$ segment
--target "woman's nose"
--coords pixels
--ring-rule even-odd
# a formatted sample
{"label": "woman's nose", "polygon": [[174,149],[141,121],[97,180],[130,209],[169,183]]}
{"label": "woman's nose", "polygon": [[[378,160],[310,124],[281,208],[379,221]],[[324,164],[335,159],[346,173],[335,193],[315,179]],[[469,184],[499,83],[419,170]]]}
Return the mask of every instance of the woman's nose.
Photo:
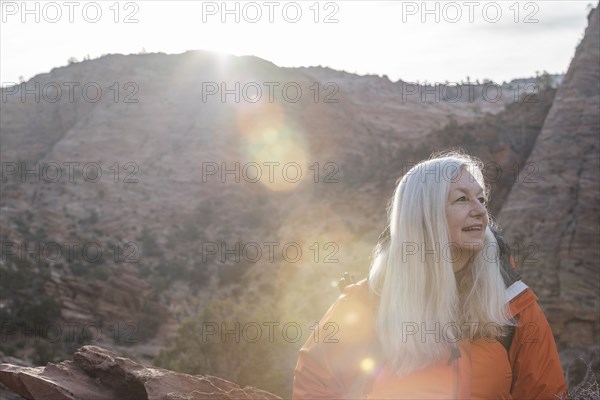
{"label": "woman's nose", "polygon": [[471,209],[471,213],[474,215],[478,215],[477,216],[485,214],[487,211],[484,205],[477,199],[475,199],[473,203],[474,203]]}

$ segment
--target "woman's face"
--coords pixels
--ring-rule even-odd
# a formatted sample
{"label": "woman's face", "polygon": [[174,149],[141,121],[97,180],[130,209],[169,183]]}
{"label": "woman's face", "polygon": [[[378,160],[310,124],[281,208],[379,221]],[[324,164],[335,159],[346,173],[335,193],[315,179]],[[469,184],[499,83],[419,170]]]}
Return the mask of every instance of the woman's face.
{"label": "woman's face", "polygon": [[451,182],[446,209],[446,216],[449,229],[454,269],[454,273],[465,266],[472,255],[483,248],[485,231],[489,221],[487,211],[484,205],[485,199],[483,189],[467,170],[461,169],[460,175]]}

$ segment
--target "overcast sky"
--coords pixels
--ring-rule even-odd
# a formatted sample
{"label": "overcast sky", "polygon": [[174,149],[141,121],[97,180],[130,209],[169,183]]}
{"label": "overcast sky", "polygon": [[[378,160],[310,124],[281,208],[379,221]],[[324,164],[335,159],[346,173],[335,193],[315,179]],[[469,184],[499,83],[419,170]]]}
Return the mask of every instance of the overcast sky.
{"label": "overcast sky", "polygon": [[92,58],[111,53],[137,53],[144,49],[148,52],[180,53],[194,49],[203,49],[238,55],[255,55],[281,66],[303,66],[320,65],[361,74],[387,75],[392,80],[443,82],[464,80],[468,75],[473,80],[486,78],[498,82],[535,75],[535,71],[546,70],[551,73],[564,73],[584,32],[590,5],[598,2],[582,1],[426,1],[305,1],[227,1],[225,8],[222,1],[96,1],[28,1],[25,8],[22,1],[1,1],[0,80],[5,87],[8,82],[18,82],[20,76],[27,80],[36,75],[66,64],[70,56],[80,60],[88,55]]}

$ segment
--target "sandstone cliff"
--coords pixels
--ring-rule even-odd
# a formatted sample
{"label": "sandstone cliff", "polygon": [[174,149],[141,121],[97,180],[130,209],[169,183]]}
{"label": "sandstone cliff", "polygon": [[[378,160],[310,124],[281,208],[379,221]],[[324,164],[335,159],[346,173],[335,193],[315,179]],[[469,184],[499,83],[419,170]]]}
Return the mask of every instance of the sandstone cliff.
{"label": "sandstone cliff", "polygon": [[512,243],[520,249],[522,276],[538,295],[553,327],[559,346],[569,358],[581,353],[589,360],[593,352],[596,372],[599,368],[598,351],[600,328],[600,281],[599,277],[600,239],[599,207],[600,201],[600,88],[600,13],[597,7],[589,15],[589,25],[560,87],[542,130],[527,161],[532,168],[521,173],[500,213],[500,221]]}
{"label": "sandstone cliff", "polygon": [[[96,324],[110,331],[115,324],[133,322],[137,327],[137,343],[159,331],[158,343],[131,351],[149,358],[168,342],[181,319],[200,313],[220,289],[219,297],[250,295],[269,301],[291,294],[287,287],[276,284],[303,265],[306,282],[316,279],[322,283],[315,290],[330,290],[329,282],[345,270],[365,271],[368,257],[385,219],[384,205],[405,162],[415,162],[400,153],[425,141],[429,131],[445,126],[451,116],[459,123],[475,120],[483,110],[498,114],[514,98],[506,94],[499,102],[485,102],[480,95],[454,103],[442,99],[440,89],[423,102],[420,92],[407,96],[407,84],[373,76],[363,77],[322,68],[281,68],[255,57],[222,57],[198,51],[178,55],[152,54],[126,56],[112,55],[59,68],[22,84],[16,95],[3,88],[7,99],[0,111],[2,124],[0,155],[4,164],[0,219],[3,243],[14,243],[14,251],[2,260],[2,265],[19,279],[16,263],[27,249],[34,249],[32,274],[45,274],[43,287],[48,296],[60,302],[62,323]],[[259,243],[264,255],[258,263],[230,258],[223,263],[219,254],[202,258],[203,244]],[[303,177],[298,184],[286,182],[281,168],[275,170],[275,183],[268,182],[266,163],[299,163]],[[256,103],[246,91],[239,96],[207,95],[207,87],[233,89],[236,85],[262,88],[262,98]],[[254,184],[243,173],[223,179],[222,172],[256,162],[262,169],[263,179]],[[305,255],[299,263],[284,263],[280,248],[287,243],[299,243]],[[289,85],[303,93],[298,101],[283,98],[283,85]],[[101,252],[101,258],[92,261],[81,251],[86,244]],[[277,256],[269,259],[265,242],[280,243]],[[31,298],[31,287],[12,291],[14,297]],[[75,257],[70,260],[65,243],[77,243]],[[270,103],[266,82],[275,82],[274,101]],[[206,163],[218,167],[218,173],[204,177]],[[16,310],[14,298],[2,298],[7,310]],[[63,251],[56,261],[47,253],[57,247]],[[250,284],[236,289],[245,273]],[[334,262],[319,269],[330,253]],[[331,297],[316,300],[323,309]],[[305,303],[303,312],[313,312],[313,305]],[[94,97],[96,87],[103,93],[97,101]],[[481,94],[482,85],[468,85]],[[37,95],[21,95],[26,90],[37,91]]]}

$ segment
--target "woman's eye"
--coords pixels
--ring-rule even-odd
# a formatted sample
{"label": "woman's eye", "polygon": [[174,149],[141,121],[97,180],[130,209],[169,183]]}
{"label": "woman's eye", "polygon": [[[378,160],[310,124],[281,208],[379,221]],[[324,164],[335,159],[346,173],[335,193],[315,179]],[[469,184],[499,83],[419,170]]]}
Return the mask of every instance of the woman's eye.
{"label": "woman's eye", "polygon": [[479,200],[481,204],[485,204],[486,203],[486,199],[482,197],[481,197],[477,200]]}
{"label": "woman's eye", "polygon": [[467,199],[465,198],[467,197],[463,196],[459,198],[455,201],[464,201]]}

